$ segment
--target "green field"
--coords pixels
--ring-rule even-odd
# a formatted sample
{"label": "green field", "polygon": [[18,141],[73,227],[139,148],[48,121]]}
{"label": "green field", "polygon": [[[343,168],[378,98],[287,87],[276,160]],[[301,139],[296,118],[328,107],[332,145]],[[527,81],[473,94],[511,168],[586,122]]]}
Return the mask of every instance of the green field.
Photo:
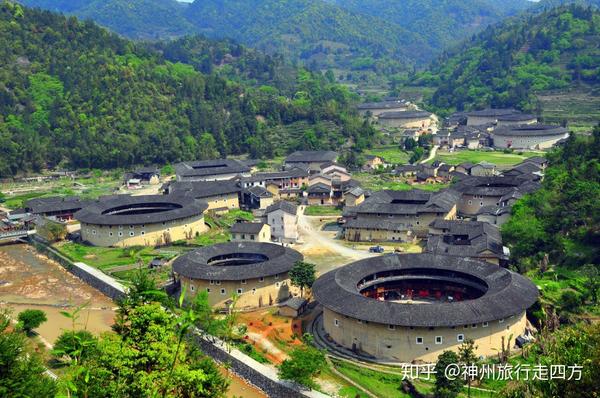
{"label": "green field", "polygon": [[429,191],[436,191],[448,187],[448,184],[426,184],[410,185],[401,178],[393,177],[388,174],[383,174],[355,173],[352,178],[358,181],[363,189],[375,191],[388,189],[391,190],[398,190],[405,191],[415,189],[419,189]]}
{"label": "green field", "polygon": [[334,207],[330,206],[326,206],[310,205],[305,208],[304,214],[308,216],[341,216],[342,212],[341,209]]}
{"label": "green field", "polygon": [[76,262],[82,262],[102,270],[117,266],[128,265],[132,265],[139,261],[146,265],[154,258],[160,254],[151,247],[111,248],[107,247],[99,247],[70,242],[55,246],[60,252]]}
{"label": "green field", "polygon": [[410,157],[412,155],[408,153],[399,149],[399,146],[395,145],[390,145],[377,148],[373,148],[365,151],[365,154],[371,155],[378,156],[384,159],[387,163],[398,164],[407,164]]}
{"label": "green field", "polygon": [[[477,163],[484,161],[495,164],[499,166],[512,166],[521,162],[527,158],[535,156],[543,156],[543,153],[539,152],[522,152],[506,153],[499,151],[462,150],[453,152],[439,151],[436,154],[435,159],[446,163],[456,165],[464,162]],[[433,163],[432,159],[429,163]]]}

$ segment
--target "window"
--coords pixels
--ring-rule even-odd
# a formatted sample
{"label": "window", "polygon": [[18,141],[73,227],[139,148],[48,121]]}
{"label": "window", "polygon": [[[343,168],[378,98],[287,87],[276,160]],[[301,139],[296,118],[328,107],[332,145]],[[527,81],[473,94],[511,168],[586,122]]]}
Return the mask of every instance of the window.
{"label": "window", "polygon": [[421,345],[423,344],[423,337],[416,337],[416,344]]}
{"label": "window", "polygon": [[206,288],[206,292],[209,293],[211,292],[211,289],[210,288]]}
{"label": "window", "polygon": [[470,200],[468,200],[468,204],[471,205],[472,203],[472,201]]}
{"label": "window", "polygon": [[241,239],[245,239],[245,234],[241,234]]}
{"label": "window", "polygon": [[92,230],[92,234],[95,235],[96,235],[96,230]]}
{"label": "window", "polygon": [[461,343],[462,342],[464,341],[464,334],[458,334],[457,337],[457,342]]}
{"label": "window", "polygon": [[469,326],[468,325],[464,325],[464,329],[468,329]]}
{"label": "window", "polygon": [[195,291],[195,286],[194,285],[190,285],[190,288],[192,292]]}
{"label": "window", "polygon": [[395,330],[395,325],[388,325],[388,330]]}
{"label": "window", "polygon": [[443,343],[443,337],[441,336],[436,336],[435,339],[435,344],[439,345]]}
{"label": "window", "polygon": [[250,235],[250,239],[253,240],[255,240],[255,235]]}
{"label": "window", "polygon": [[277,288],[280,287],[280,283],[278,281],[275,285]]}
{"label": "window", "polygon": [[487,322],[483,322],[482,324],[482,328],[483,326],[484,328],[489,326],[489,323]]}
{"label": "window", "polygon": [[241,282],[241,284],[246,284],[247,282],[247,280],[246,279],[242,279]]}
{"label": "window", "polygon": [[339,327],[339,323],[340,324],[338,319],[334,319],[334,325],[337,327]]}
{"label": "window", "polygon": [[132,225],[129,226],[130,229],[134,229],[134,226]]}
{"label": "window", "polygon": [[483,202],[480,202],[480,206],[483,206]]}
{"label": "window", "polygon": [[279,274],[276,274],[274,277],[276,280],[279,279]]}
{"label": "window", "polygon": [[209,284],[212,285],[214,285],[215,281],[214,280],[210,280]]}
{"label": "window", "polygon": [[112,237],[113,236],[113,232],[109,232],[109,236]]}
{"label": "window", "polygon": [[222,283],[220,282],[222,281],[218,280],[214,282],[217,284],[215,285],[219,285]]}
{"label": "window", "polygon": [[122,237],[123,236],[123,232],[121,230],[118,234],[119,237]]}
{"label": "window", "polygon": [[498,321],[499,323],[503,323],[504,321],[504,319],[499,319]]}
{"label": "window", "polygon": [[473,328],[477,328],[477,324],[473,324],[472,323],[471,328],[475,329]]}
{"label": "window", "polygon": [[141,231],[141,235],[144,236],[145,235],[145,231]]}
{"label": "window", "polygon": [[253,296],[256,292],[256,288],[253,288],[252,291]]}
{"label": "window", "polygon": [[226,291],[223,287],[220,291],[221,296],[222,295],[225,295],[226,293]]}
{"label": "window", "polygon": [[260,277],[259,280],[259,282],[264,282],[264,277]]}
{"label": "window", "polygon": [[130,231],[129,236],[133,236],[136,234],[132,231]]}
{"label": "window", "polygon": [[357,318],[357,323],[362,324],[363,323],[362,320],[358,319]]}
{"label": "window", "polygon": [[238,288],[237,290],[237,294],[242,294],[243,293],[243,289],[242,288]]}

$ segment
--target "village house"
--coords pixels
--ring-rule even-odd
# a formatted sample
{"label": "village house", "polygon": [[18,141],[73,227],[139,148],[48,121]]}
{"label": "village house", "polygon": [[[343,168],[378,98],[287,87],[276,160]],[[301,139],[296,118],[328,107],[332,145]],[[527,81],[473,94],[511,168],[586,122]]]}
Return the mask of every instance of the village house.
{"label": "village house", "polygon": [[495,129],[491,132],[494,147],[499,148],[528,149],[544,150],[552,147],[564,139],[568,138],[569,134],[568,130],[561,126],[539,124],[535,124],[502,126]]}
{"label": "village house", "polygon": [[239,222],[232,225],[230,230],[231,236],[231,241],[244,241],[267,242],[271,242],[271,227],[267,224],[263,223],[249,222]]}
{"label": "village house", "polygon": [[160,170],[155,167],[145,167],[136,170],[130,173],[126,173],[125,178],[126,182],[132,179],[138,179],[141,184],[145,184],[156,185],[160,183]]}
{"label": "village house", "polygon": [[298,317],[303,314],[306,310],[308,306],[308,300],[300,297],[292,297],[278,307],[278,315],[282,316],[294,318]]}
{"label": "village house", "polygon": [[389,112],[381,113],[378,117],[378,124],[385,127],[392,128],[426,128],[430,126],[432,122],[432,114],[425,111],[407,111],[403,112]]}
{"label": "village house", "polygon": [[516,192],[525,193],[533,192],[539,188],[539,182],[532,181],[528,178],[518,177],[506,177],[500,176],[480,177],[470,176],[452,185],[452,189],[460,193],[461,197],[457,205],[458,214],[463,217],[468,217],[475,218],[485,206],[490,206],[495,208],[502,205],[502,200],[511,196]]}
{"label": "village house", "polygon": [[453,165],[443,163],[440,166],[437,170],[437,176],[447,180],[451,178],[451,172],[453,172],[455,168]]}
{"label": "village house", "polygon": [[543,175],[543,171],[541,167],[537,164],[533,162],[523,162],[519,164],[508,170],[503,171],[502,174],[504,176],[513,177],[530,175],[532,179],[536,179],[537,180],[542,179]]}
{"label": "village house", "polygon": [[399,165],[395,168],[393,173],[398,176],[409,178],[410,177],[415,177],[418,171],[420,170],[419,165],[405,164],[407,165]]}
{"label": "village house", "polygon": [[310,205],[334,205],[333,198],[332,186],[320,182],[315,184],[310,185],[307,190],[307,203]]}
{"label": "village house", "polygon": [[365,162],[362,167],[362,170],[367,172],[376,170],[380,167],[385,167],[386,164],[383,158],[380,157],[375,155],[365,155]]}
{"label": "village house", "polygon": [[403,101],[385,101],[383,102],[375,102],[359,104],[357,108],[361,116],[365,116],[369,115],[375,117],[379,116],[382,112],[397,111],[406,111],[410,108],[407,103]]}
{"label": "village house", "polygon": [[469,162],[463,162],[456,166],[455,169],[456,172],[468,175],[472,174],[471,173],[471,169],[473,168],[474,164]]}
{"label": "village house", "polygon": [[291,169],[278,172],[258,173],[249,177],[242,177],[240,180],[242,188],[246,189],[257,186],[264,187],[276,197],[297,197],[303,187],[308,186],[309,180],[309,172],[300,168],[293,168]]}
{"label": "village house", "polygon": [[242,200],[242,204],[244,208],[248,210],[261,209],[265,209],[273,203],[274,199],[274,195],[269,191],[265,188],[261,186],[254,186],[249,188],[241,190]]}
{"label": "village house", "polygon": [[433,221],[429,226],[429,233],[427,244],[426,251],[435,254],[439,254],[459,257],[463,258],[468,257],[486,261],[495,265],[506,265],[508,258],[509,249],[503,246],[500,231],[497,227],[486,222],[455,220],[442,220],[438,219]]}
{"label": "village house", "polygon": [[321,165],[321,170],[320,174],[332,177],[332,179],[337,179],[341,181],[346,181],[351,180],[352,176],[345,167],[333,162],[329,162]]}
{"label": "village house", "polygon": [[428,232],[428,225],[435,219],[454,219],[456,215],[456,203],[459,198],[458,193],[450,190],[445,190],[435,193],[414,189],[410,191],[401,191],[385,190],[376,192],[363,202],[352,209],[344,227],[345,238],[350,241],[408,241],[420,236],[426,236]]}
{"label": "village house", "polygon": [[290,202],[282,200],[274,203],[266,209],[265,213],[267,222],[270,226],[272,239],[279,242],[294,243],[298,238],[298,210],[296,205]]}
{"label": "village house", "polygon": [[93,202],[90,200],[86,200],[73,196],[68,197],[47,197],[30,199],[25,205],[25,212],[37,216],[41,216],[52,220],[63,221],[68,221],[73,220],[75,213]]}
{"label": "village house", "polygon": [[202,201],[208,203],[208,210],[218,213],[223,213],[231,210],[240,208],[240,196],[242,190],[237,180],[227,180],[225,181],[210,181],[188,182],[173,182],[169,183],[164,186],[164,192],[168,194],[188,196]]}
{"label": "village house", "polygon": [[359,187],[356,187],[346,192],[343,197],[344,198],[344,202],[346,206],[353,207],[358,205],[365,201],[365,193],[363,189]]}
{"label": "village house", "polygon": [[284,168],[289,169],[297,167],[309,171],[310,174],[320,173],[322,165],[330,162],[336,162],[339,156],[337,152],[331,151],[296,151],[287,156],[284,161]]}
{"label": "village house", "polygon": [[497,123],[499,117],[504,117],[510,115],[519,114],[520,112],[514,109],[485,109],[483,110],[467,112],[466,114],[467,118],[467,126],[478,126],[488,124],[493,124]]}
{"label": "village house", "polygon": [[470,174],[470,175],[475,176],[493,176],[497,174],[496,165],[493,164],[485,161],[483,161],[471,167]]}
{"label": "village house", "polygon": [[179,182],[217,181],[222,180],[229,180],[239,176],[246,177],[250,177],[250,168],[241,162],[233,159],[217,159],[213,160],[193,161],[179,163],[175,165],[176,175],[176,180]]}

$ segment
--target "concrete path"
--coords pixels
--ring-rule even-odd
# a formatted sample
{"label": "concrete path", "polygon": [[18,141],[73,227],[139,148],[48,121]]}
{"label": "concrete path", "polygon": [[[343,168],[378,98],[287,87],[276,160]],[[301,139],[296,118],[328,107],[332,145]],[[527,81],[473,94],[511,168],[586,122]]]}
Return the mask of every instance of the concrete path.
{"label": "concrete path", "polygon": [[431,148],[431,150],[428,157],[425,159],[419,162],[420,164],[424,164],[431,160],[435,158],[439,146],[435,145]]}
{"label": "concrete path", "polygon": [[303,242],[305,247],[312,246],[323,247],[332,251],[341,256],[346,257],[353,261],[376,256],[376,254],[365,251],[353,249],[342,244],[338,241],[331,237],[331,232],[322,231],[319,222],[322,219],[331,219],[331,221],[337,220],[337,216],[332,217],[316,216],[308,216],[304,215],[304,205],[299,208],[299,217],[298,221],[299,233]]}

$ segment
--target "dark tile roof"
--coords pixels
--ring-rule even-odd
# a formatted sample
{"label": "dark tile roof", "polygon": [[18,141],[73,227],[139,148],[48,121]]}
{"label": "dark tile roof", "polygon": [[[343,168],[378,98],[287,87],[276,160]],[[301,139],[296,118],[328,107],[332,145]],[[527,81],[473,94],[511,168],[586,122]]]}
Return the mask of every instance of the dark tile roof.
{"label": "dark tile roof", "polygon": [[297,213],[297,205],[288,201],[284,200],[283,200],[276,202],[266,208],[266,213],[269,213],[277,210],[281,210],[285,212],[294,215],[298,214]]}
{"label": "dark tile roof", "polygon": [[431,228],[442,230],[440,235],[435,234],[428,237],[427,247],[427,251],[436,254],[443,254],[455,256],[478,257],[482,257],[484,251],[490,251],[494,254],[491,257],[502,259],[506,259],[499,229],[497,227],[485,222],[472,221],[444,220],[439,219],[433,221],[430,225]]}
{"label": "dark tile roof", "polygon": [[118,195],[110,199],[95,201],[77,212],[74,216],[80,222],[99,225],[124,225],[131,224],[135,225],[157,223],[186,218],[201,215],[209,206],[204,202],[198,201],[193,198],[175,195],[148,195],[140,196]]}
{"label": "dark tile roof", "polygon": [[373,102],[360,104],[356,107],[360,110],[381,109],[393,109],[401,107],[406,107],[406,104],[401,102],[395,101],[385,101],[383,102]]}
{"label": "dark tile roof", "polygon": [[384,112],[377,117],[380,119],[407,119],[426,118],[430,117],[432,114],[428,112],[424,111],[400,111],[396,112]]}
{"label": "dark tile roof", "polygon": [[292,153],[285,158],[285,163],[295,163],[330,162],[334,162],[338,157],[338,153],[333,151],[297,151]]}
{"label": "dark tile roof", "polygon": [[241,192],[241,188],[237,180],[227,180],[223,181],[209,181],[187,182],[173,182],[170,184],[168,192],[175,195],[181,195],[193,197],[197,199],[207,198],[222,195],[232,194]]}
{"label": "dark tile roof", "polygon": [[525,136],[529,137],[538,136],[544,136],[563,135],[568,133],[567,129],[561,126],[551,125],[546,125],[537,123],[535,124],[513,126],[501,126],[495,129],[491,134],[495,136]]}
{"label": "dark tile roof", "polygon": [[251,193],[253,195],[260,198],[262,197],[264,198],[273,197],[273,194],[263,187],[259,186],[254,186],[247,189],[247,191]]}
{"label": "dark tile roof", "polygon": [[447,212],[455,205],[459,198],[459,194],[455,191],[445,190],[435,193],[424,191],[417,189],[406,191],[401,191],[385,190],[376,192],[355,208],[356,214],[404,214],[415,215],[420,213],[441,212]]}
{"label": "dark tile roof", "polygon": [[309,174],[308,171],[300,168],[291,168],[284,171],[279,172],[261,173],[257,173],[249,177],[241,177],[242,182],[251,182],[266,181],[293,178],[308,177]]}
{"label": "dark tile roof", "polygon": [[214,175],[233,174],[246,173],[250,172],[250,168],[241,162],[233,159],[217,159],[213,160],[194,161],[182,162],[175,165],[176,173],[178,177],[204,177]]}
{"label": "dark tile roof", "polygon": [[473,195],[496,196],[501,197],[515,190],[519,190],[522,192],[531,192],[537,189],[539,185],[532,182],[526,178],[507,176],[492,176],[486,177],[470,176],[452,185],[452,189],[464,194]]}
{"label": "dark tile roof", "polygon": [[[337,313],[365,321],[409,327],[449,327],[474,324],[507,318],[514,315],[520,314],[536,302],[539,294],[538,289],[529,279],[506,269],[479,260],[450,256],[427,254],[391,254],[364,259],[334,270],[322,275],[314,284],[312,290],[315,297],[323,306]],[[465,279],[462,275],[469,275],[468,280],[479,280],[481,286],[485,286],[485,291],[480,298],[454,302],[437,302],[421,305],[378,300],[361,295],[358,287],[366,278],[375,274],[384,275],[391,272],[399,272],[395,278],[402,278],[402,274],[424,275],[430,279],[442,273],[445,277],[455,278],[464,283]]]}
{"label": "dark tile roof", "polygon": [[262,223],[244,222],[239,222],[233,224],[230,229],[231,233],[242,233],[255,234],[259,233],[266,224]]}
{"label": "dark tile roof", "polygon": [[401,231],[405,231],[407,226],[402,223],[395,222],[387,220],[380,220],[368,218],[359,218],[357,219],[350,219],[344,224],[344,228],[368,229],[372,230]]}
{"label": "dark tile roof", "polygon": [[467,116],[486,117],[494,117],[510,115],[519,113],[520,112],[512,108],[506,109],[495,109],[487,109],[475,111],[471,111],[466,113]]}
{"label": "dark tile roof", "polygon": [[537,119],[535,115],[529,114],[524,114],[516,113],[514,114],[502,115],[498,116],[498,121],[507,121],[512,122],[527,121]]}
{"label": "dark tile roof", "polygon": [[323,183],[318,183],[312,185],[308,187],[307,191],[309,194],[314,193],[330,193],[331,191],[331,187]]}
{"label": "dark tile roof", "polygon": [[538,173],[542,171],[541,167],[537,164],[532,162],[525,162],[519,164],[508,170],[503,172],[503,175],[508,176],[514,176],[534,173],[538,172]]}
{"label": "dark tile roof", "polygon": [[540,166],[546,165],[548,162],[548,160],[544,157],[538,156],[534,156],[524,160],[522,163],[530,163],[528,162],[534,163]]}
{"label": "dark tile roof", "polygon": [[282,305],[291,308],[296,311],[300,309],[309,302],[305,299],[300,297],[293,297],[289,299]]}
{"label": "dark tile roof", "polygon": [[65,211],[76,211],[92,203],[92,201],[82,199],[78,197],[70,196],[72,197],[56,197],[33,198],[26,202],[25,207],[28,211],[34,214],[41,214]]}
{"label": "dark tile roof", "polygon": [[[270,276],[287,272],[293,267],[296,262],[304,260],[302,254],[290,248],[270,243],[248,242],[230,242],[203,247],[187,253],[177,258],[173,264],[173,271],[177,274],[193,279],[210,280],[231,280],[235,281]],[[247,264],[219,265],[214,261],[236,258],[251,260]]]}

